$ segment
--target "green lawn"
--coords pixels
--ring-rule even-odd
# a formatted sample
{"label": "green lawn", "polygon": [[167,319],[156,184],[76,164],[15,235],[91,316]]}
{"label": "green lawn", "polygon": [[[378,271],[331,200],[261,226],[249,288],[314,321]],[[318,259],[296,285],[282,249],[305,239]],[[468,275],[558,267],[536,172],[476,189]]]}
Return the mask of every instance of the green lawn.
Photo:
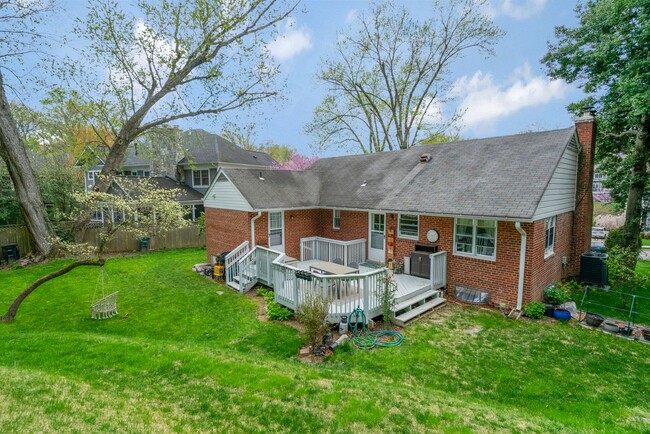
{"label": "green lawn", "polygon": [[[257,303],[251,297],[238,295],[193,273],[190,266],[205,259],[204,250],[176,250],[135,257],[110,259],[107,264],[112,289],[120,290],[119,317],[101,322],[88,319],[98,269],[94,267],[80,268],[41,287],[24,303],[14,324],[0,324],[0,432],[127,432],[211,431],[226,432],[496,432],[650,432],[650,345],[624,340],[572,324],[507,320],[492,311],[449,305],[405,329],[405,341],[400,347],[367,352],[344,351],[319,365],[303,364],[294,356],[304,340],[295,330],[283,324],[259,320]],[[0,272],[0,307],[5,308],[18,291],[38,277],[63,266],[63,261],[22,270]]]}

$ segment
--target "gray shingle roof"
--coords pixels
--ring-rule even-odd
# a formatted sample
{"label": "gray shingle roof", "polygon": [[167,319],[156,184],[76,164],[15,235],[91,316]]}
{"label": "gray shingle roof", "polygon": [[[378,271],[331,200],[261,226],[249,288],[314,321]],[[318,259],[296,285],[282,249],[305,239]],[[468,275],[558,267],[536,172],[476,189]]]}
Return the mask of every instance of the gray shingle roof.
{"label": "gray shingle roof", "polygon": [[[226,174],[255,209],[284,208],[312,206],[350,208],[420,213],[531,219],[551,177],[566,147],[574,136],[575,128],[566,129],[414,147],[406,150],[364,155],[337,157],[318,160],[307,171],[264,171],[265,182],[253,181],[257,177],[253,171],[239,169],[225,169]],[[419,163],[419,155],[429,153],[432,158],[428,163]]]}
{"label": "gray shingle roof", "polygon": [[321,186],[319,173],[308,171],[288,171],[268,169],[238,169],[228,168],[223,170],[229,178],[247,200],[254,209],[270,209],[318,206],[319,193]]}
{"label": "gray shingle roof", "polygon": [[144,178],[127,176],[116,176],[114,185],[113,183],[108,191],[111,194],[124,194],[124,190],[120,186],[120,179],[129,179],[135,181],[145,180],[152,183],[155,187],[166,190],[176,189],[180,191],[176,194],[175,200],[181,202],[200,202],[204,195],[183,183],[178,182],[172,178],[164,176],[158,177],[148,177]]}
{"label": "gray shingle roof", "polygon": [[191,130],[186,133],[184,141],[181,145],[186,150],[186,156],[180,160],[178,164],[212,164],[223,163],[242,164],[260,166],[270,166],[276,164],[275,160],[267,154],[259,151],[248,151],[235,145],[224,138],[216,134],[209,133],[203,130]]}

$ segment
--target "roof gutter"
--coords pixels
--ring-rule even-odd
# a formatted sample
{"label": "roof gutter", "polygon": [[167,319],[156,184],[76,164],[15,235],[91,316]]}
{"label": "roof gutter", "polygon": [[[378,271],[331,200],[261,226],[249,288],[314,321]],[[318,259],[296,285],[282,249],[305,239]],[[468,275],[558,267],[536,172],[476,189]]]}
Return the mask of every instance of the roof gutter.
{"label": "roof gutter", "polygon": [[251,228],[251,244],[254,249],[255,246],[255,222],[260,216],[261,218],[262,212],[258,211],[256,216],[253,217],[250,222]]}
{"label": "roof gutter", "polygon": [[520,251],[519,270],[518,282],[517,303],[516,309],[521,311],[523,300],[524,277],[525,267],[525,260],[526,246],[527,236],[526,232],[522,229],[520,221],[516,221],[515,226],[516,230],[520,233],[521,237]]}

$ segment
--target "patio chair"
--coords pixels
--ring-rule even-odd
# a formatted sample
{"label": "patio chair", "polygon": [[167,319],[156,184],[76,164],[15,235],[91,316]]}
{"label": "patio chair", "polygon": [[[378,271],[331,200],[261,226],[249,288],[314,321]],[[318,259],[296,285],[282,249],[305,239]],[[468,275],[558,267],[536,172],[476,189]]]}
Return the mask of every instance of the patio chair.
{"label": "patio chair", "polygon": [[343,265],[344,265],[344,261],[340,258],[336,258],[332,261],[334,264]]}
{"label": "patio chair", "polygon": [[358,271],[359,267],[359,264],[355,262],[350,262],[348,265],[348,267],[357,269]]}

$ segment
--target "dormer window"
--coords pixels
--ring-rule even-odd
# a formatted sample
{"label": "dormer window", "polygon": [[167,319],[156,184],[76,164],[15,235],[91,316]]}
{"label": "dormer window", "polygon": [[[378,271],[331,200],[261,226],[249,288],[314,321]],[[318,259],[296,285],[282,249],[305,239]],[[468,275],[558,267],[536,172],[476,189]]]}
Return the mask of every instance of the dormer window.
{"label": "dormer window", "polygon": [[204,170],[193,170],[193,187],[208,187],[210,183],[210,179],[209,168]]}

